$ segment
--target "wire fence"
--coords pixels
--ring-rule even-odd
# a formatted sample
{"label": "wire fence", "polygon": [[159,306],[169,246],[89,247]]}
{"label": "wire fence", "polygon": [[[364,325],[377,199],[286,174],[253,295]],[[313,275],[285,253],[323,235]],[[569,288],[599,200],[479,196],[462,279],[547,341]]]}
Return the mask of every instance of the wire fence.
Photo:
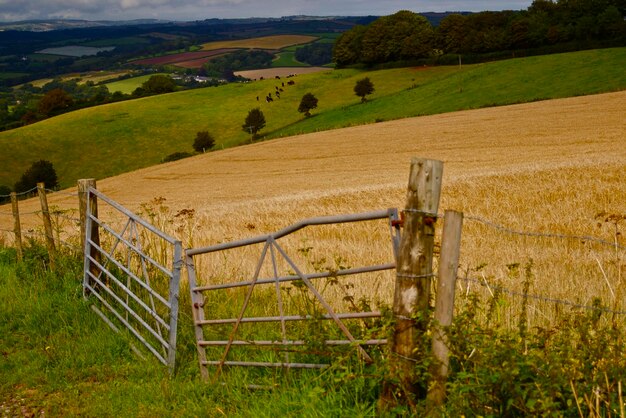
{"label": "wire fence", "polygon": [[492,292],[501,292],[512,296],[541,301],[556,304],[568,306],[573,308],[596,311],[620,315],[626,315],[626,311],[618,310],[613,310],[600,306],[587,305],[576,303],[571,301],[533,294],[516,291],[507,288],[496,284],[490,283],[483,279],[471,278],[459,278],[456,280],[468,283],[475,283],[488,289]]}
{"label": "wire fence", "polygon": [[[581,243],[593,243],[622,251],[626,250],[625,246],[616,241],[612,242],[602,238],[589,235],[567,234],[549,231],[545,232],[529,231],[514,229],[482,216],[470,214],[465,214],[464,219],[468,221],[478,223],[494,230],[514,236],[534,238],[542,238],[577,241]],[[587,305],[574,302],[570,300],[543,295],[526,293],[497,284],[491,283],[484,278],[459,277],[458,281],[468,283],[474,283],[492,291],[500,292],[514,297],[525,298],[569,307],[578,309],[598,311],[619,315],[626,315],[626,310],[612,310],[604,307]],[[58,209],[52,208],[48,212],[55,221],[55,231],[64,228],[60,221],[68,221],[78,226],[81,221],[78,217],[72,216],[75,209]],[[60,234],[56,233],[55,241],[69,249],[79,251],[79,247],[66,240],[60,239]],[[45,188],[44,190],[53,195],[62,195],[72,197],[79,197],[77,192],[56,191],[52,189]],[[47,234],[32,230],[27,230],[22,232],[25,236],[46,238]],[[19,212],[20,216],[39,215],[43,213],[40,209],[35,211]],[[34,192],[38,188],[34,188],[15,194],[19,196],[24,196]],[[12,217],[15,215],[10,211],[0,211],[0,217]],[[14,230],[6,228],[0,228],[0,232],[15,234]],[[432,215],[434,217],[444,219],[444,214]],[[12,195],[0,195],[0,198],[6,198]]]}

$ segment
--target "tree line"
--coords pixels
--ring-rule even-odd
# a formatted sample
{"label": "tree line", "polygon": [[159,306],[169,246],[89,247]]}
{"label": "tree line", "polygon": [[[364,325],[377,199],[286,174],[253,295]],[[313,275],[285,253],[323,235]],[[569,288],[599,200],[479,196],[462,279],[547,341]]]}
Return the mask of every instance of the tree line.
{"label": "tree line", "polygon": [[626,42],[626,2],[622,0],[534,0],[527,10],[517,11],[489,11],[467,14],[451,14],[442,19],[438,27],[433,27],[425,17],[409,11],[400,11],[392,15],[382,17],[366,26],[358,25],[339,36],[333,50],[333,58],[338,67],[357,64],[373,65],[395,61],[407,61],[437,58],[446,54],[486,54],[537,49],[546,48],[545,52],[558,52],[602,46],[623,46]]}

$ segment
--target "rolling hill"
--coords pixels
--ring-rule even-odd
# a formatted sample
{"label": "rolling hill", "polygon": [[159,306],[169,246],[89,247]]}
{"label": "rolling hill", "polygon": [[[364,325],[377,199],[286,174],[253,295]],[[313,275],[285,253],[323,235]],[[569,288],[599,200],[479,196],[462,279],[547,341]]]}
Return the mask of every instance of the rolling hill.
{"label": "rolling hill", "polygon": [[[217,138],[217,149],[232,147],[249,141],[249,136],[240,129],[248,110],[258,106],[265,114],[268,124],[262,132],[267,139],[422,115],[619,90],[626,88],[626,74],[622,71],[626,59],[626,47],[510,60],[462,67],[406,68],[375,71],[340,70],[297,76],[295,85],[285,87],[280,99],[268,104],[262,100],[268,92],[274,92],[285,80],[268,80],[181,92],[84,109],[0,134],[0,145],[4,151],[0,157],[0,184],[12,185],[32,162],[43,158],[51,161],[56,169],[63,187],[72,186],[78,178],[91,177],[99,179],[157,164],[168,154],[178,151],[189,151],[196,132],[207,129]],[[352,90],[356,80],[369,76],[377,89],[366,104],[361,104]],[[312,92],[320,101],[311,118],[304,118],[297,111],[299,101],[305,92]]]}

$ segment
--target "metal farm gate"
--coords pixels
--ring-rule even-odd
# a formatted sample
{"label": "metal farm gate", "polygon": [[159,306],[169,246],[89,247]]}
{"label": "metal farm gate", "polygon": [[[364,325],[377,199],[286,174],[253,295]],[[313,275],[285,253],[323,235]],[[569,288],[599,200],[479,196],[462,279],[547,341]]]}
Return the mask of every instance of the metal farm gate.
{"label": "metal farm gate", "polygon": [[[329,363],[322,363],[309,356],[310,361],[294,361],[293,350],[312,345],[306,338],[318,338],[314,327],[305,335],[290,339],[287,334],[287,323],[334,323],[334,339],[323,339],[320,346],[353,346],[364,360],[368,362],[372,359],[364,347],[387,344],[386,338],[361,339],[355,337],[345,320],[380,318],[381,312],[364,311],[337,312],[325,298],[313,282],[324,278],[328,281],[338,282],[348,275],[360,280],[358,275],[396,269],[395,259],[400,242],[400,222],[397,209],[391,209],[366,213],[312,218],[301,221],[272,234],[201,248],[186,249],[186,262],[190,288],[196,340],[201,375],[204,380],[208,379],[210,367],[214,367],[218,376],[224,366],[245,366],[313,369],[326,367]],[[394,259],[388,263],[349,268],[340,266],[334,270],[305,272],[306,267],[299,266],[278,241],[305,227],[377,220],[387,218]],[[251,278],[241,277],[238,272],[231,272],[208,284],[200,285],[197,276],[212,276],[202,282],[209,282],[216,276],[198,255],[213,253],[219,259],[215,265],[218,270],[221,262],[226,259],[225,250],[242,249],[256,244],[263,245],[257,263],[251,263],[248,271],[254,271]],[[289,291],[306,291],[311,301],[321,308],[315,312],[294,313],[287,311],[285,296]],[[259,339],[260,332],[250,330],[252,326],[259,327],[273,325],[274,330],[268,332],[269,339]],[[268,349],[271,353],[260,360],[253,353],[238,353],[246,348],[250,350]],[[260,303],[253,301],[252,295],[255,288],[265,289],[265,296]],[[230,308],[230,312],[225,311],[220,305]],[[270,296],[275,303],[267,302]],[[264,265],[269,257],[269,266]],[[278,273],[282,269],[287,274]],[[255,361],[250,361],[250,357],[255,357]],[[271,314],[264,317],[263,312]],[[262,278],[262,272],[268,275]]]}
{"label": "metal farm gate", "polygon": [[[92,309],[116,332],[121,324],[162,363],[173,371],[175,365],[179,286],[182,263],[182,242],[162,232],[92,187],[87,187],[85,191],[87,195],[84,244],[84,269],[83,288],[85,298],[93,300]],[[98,214],[98,208],[101,214],[106,212],[111,221],[105,222]],[[141,355],[140,351],[133,346],[134,351]]]}

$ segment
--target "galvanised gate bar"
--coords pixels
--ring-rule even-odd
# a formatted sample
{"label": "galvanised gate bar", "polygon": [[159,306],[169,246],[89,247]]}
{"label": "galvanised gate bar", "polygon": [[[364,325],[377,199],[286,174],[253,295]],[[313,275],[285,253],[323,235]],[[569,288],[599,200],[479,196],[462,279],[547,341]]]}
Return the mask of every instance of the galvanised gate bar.
{"label": "galvanised gate bar", "polygon": [[[175,364],[180,276],[182,265],[182,243],[159,230],[92,187],[88,187],[87,192],[87,212],[85,232],[85,248],[83,289],[85,297],[93,300],[92,308],[114,331],[119,331],[118,325],[122,325],[153,354],[156,358],[173,372]],[[96,202],[106,203],[99,208],[115,213],[113,222],[106,222],[98,214]],[[134,347],[135,352],[141,356],[141,352]],[[125,221],[119,222],[120,215]]]}
{"label": "galvanised gate bar", "polygon": [[[311,282],[317,279],[339,277],[396,269],[395,259],[400,243],[400,221],[397,208],[373,212],[312,218],[304,220],[271,234],[200,248],[186,250],[186,262],[190,289],[196,340],[202,379],[207,380],[209,375],[208,366],[215,366],[218,376],[223,366],[241,366],[303,368],[324,368],[329,364],[293,362],[289,361],[288,347],[307,345],[305,340],[288,340],[285,323],[293,321],[306,321],[323,319],[334,321],[345,339],[324,340],[325,345],[355,345],[364,361],[372,361],[364,346],[387,344],[387,339],[358,340],[354,337],[344,322],[345,319],[381,317],[381,312],[359,312],[337,313]],[[394,257],[393,261],[388,263],[310,273],[304,273],[277,241],[305,227],[387,219]],[[253,275],[249,280],[202,285],[198,285],[195,257],[203,254],[214,253],[257,244],[264,244]],[[325,313],[319,316],[305,315],[286,315],[280,285],[289,282],[297,282],[310,291]],[[206,318],[213,313],[205,308],[208,292],[248,287],[237,318]],[[274,285],[279,315],[263,317],[245,316],[250,307],[251,294],[256,285]],[[228,360],[229,354],[233,346],[255,346],[276,347],[287,352],[283,362]],[[237,339],[238,330],[243,323],[280,323],[281,340],[263,340]],[[208,327],[233,324],[228,339],[217,339],[205,338],[205,332]],[[294,274],[279,275],[277,265],[278,256],[282,258]],[[260,273],[268,254],[271,261],[271,277],[261,278]],[[225,347],[218,358],[207,358],[207,347]]]}

